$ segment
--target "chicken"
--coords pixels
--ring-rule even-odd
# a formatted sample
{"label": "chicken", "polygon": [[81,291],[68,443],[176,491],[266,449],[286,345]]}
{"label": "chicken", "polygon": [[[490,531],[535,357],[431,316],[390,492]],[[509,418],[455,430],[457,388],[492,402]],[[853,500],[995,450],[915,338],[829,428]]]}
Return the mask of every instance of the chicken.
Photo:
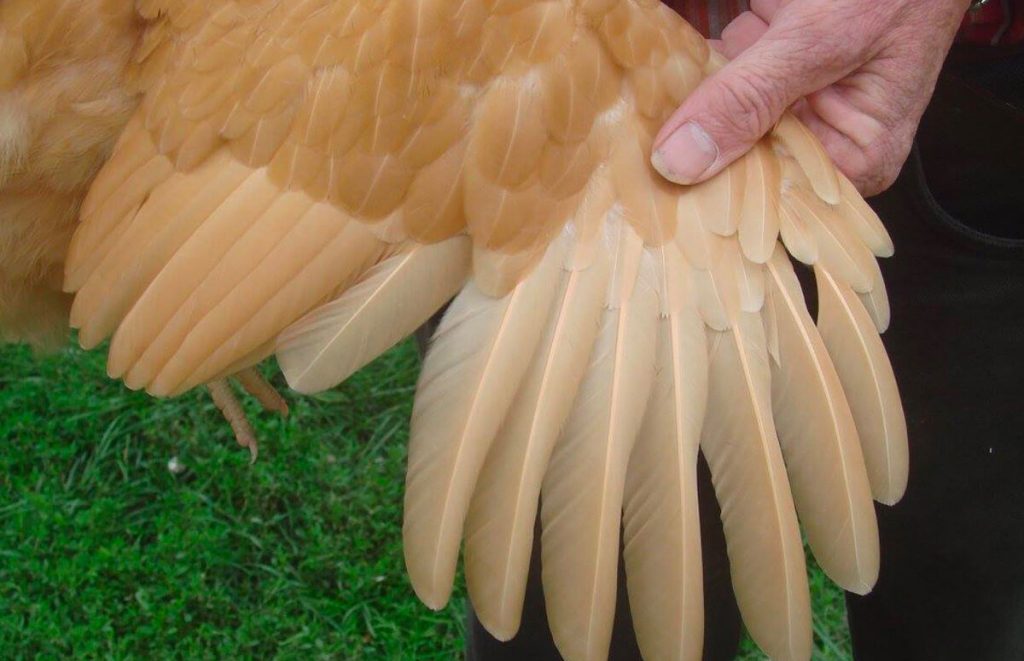
{"label": "chicken", "polygon": [[[131,388],[169,397],[206,384],[246,444],[252,441],[225,379],[234,375],[272,409],[284,405],[249,369],[274,353],[291,387],[307,393],[331,388],[417,328],[454,296],[425,360],[412,418],[404,523],[405,560],[415,592],[432,609],[448,600],[463,539],[468,592],[484,624],[500,639],[514,636],[519,624],[535,519],[540,511],[544,594],[555,643],[567,659],[601,659],[608,654],[621,532],[633,618],[645,658],[699,659],[703,622],[695,465],[699,450],[709,461],[722,513],[735,592],[747,628],[772,659],[808,659],[812,648],[808,591],[798,517],[821,567],[845,589],[866,593],[877,579],[879,547],[872,501],[897,502],[907,480],[906,430],[894,377],[880,340],[890,315],[876,258],[893,252],[886,230],[805,127],[788,115],[753,151],[706,184],[679,188],[660,179],[648,162],[653,136],[666,117],[720,62],[684,20],[651,0],[4,0],[0,14],[0,326],[5,340],[51,341],[69,321],[86,349],[110,338],[108,372]],[[788,255],[814,268],[820,305],[815,326]]]}

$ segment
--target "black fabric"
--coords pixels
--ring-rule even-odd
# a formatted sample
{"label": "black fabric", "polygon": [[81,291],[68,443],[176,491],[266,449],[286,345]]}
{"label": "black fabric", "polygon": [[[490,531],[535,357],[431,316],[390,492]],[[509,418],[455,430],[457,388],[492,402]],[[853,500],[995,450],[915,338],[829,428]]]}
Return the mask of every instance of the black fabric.
{"label": "black fabric", "polygon": [[964,80],[969,80],[972,85],[984,89],[992,96],[1024,110],[1024,42],[1012,45],[1000,47],[958,46],[954,48],[946,66],[946,72]]}
{"label": "black fabric", "polygon": [[[926,150],[914,155],[895,190],[874,202],[896,241],[897,255],[882,266],[892,297],[894,322],[885,338],[902,391],[910,435],[911,474],[907,496],[896,508],[879,508],[883,563],[879,583],[869,596],[847,598],[857,660],[959,660],[996,661],[1024,659],[1024,387],[1024,241],[1019,240],[1024,222],[1024,149],[1013,153],[1002,150],[1006,142],[1024,140],[1020,115],[999,121],[983,110],[958,124],[951,118],[981,99],[939,94],[920,133],[921,145],[946,141],[967,146],[965,160],[987,167],[999,184],[964,188],[948,175],[957,168],[955,148],[944,154],[955,162],[936,163]],[[1005,217],[987,218],[979,209],[997,207]],[[958,82],[946,79],[940,90],[963,88]],[[1003,159],[983,163],[984,149]],[[952,214],[948,205],[964,211]]]}
{"label": "black fabric", "polygon": [[[929,195],[958,223],[993,236],[1024,240],[1024,190],[1021,167],[1024,153],[1024,53],[1013,57],[989,63],[951,67],[940,80],[932,103],[924,116],[918,136],[920,159],[914,166],[923,168]],[[1017,70],[1017,85],[991,88],[976,76],[978,67],[998,67],[1002,61],[1009,71]],[[1013,95],[1002,87],[1015,88]]]}
{"label": "black fabric", "polygon": [[[911,451],[911,474],[907,495],[896,508],[878,507],[882,550],[881,578],[870,596],[847,598],[856,660],[866,661],[1002,661],[1024,659],[1024,295],[1024,151],[1006,148],[1024,141],[1021,118],[987,94],[977,94],[947,74],[919,134],[920,144],[893,190],[871,201],[893,234],[897,255],[881,264],[891,297],[894,323],[884,337],[900,386],[908,423]],[[723,539],[706,467],[702,467],[700,488],[705,562],[706,659],[722,660],[734,658],[741,630],[728,579]],[[559,659],[547,631],[536,551],[521,633],[510,644],[497,643],[470,617],[470,660]],[[639,658],[629,626],[624,584],[619,585],[620,605],[610,659],[620,661]]]}

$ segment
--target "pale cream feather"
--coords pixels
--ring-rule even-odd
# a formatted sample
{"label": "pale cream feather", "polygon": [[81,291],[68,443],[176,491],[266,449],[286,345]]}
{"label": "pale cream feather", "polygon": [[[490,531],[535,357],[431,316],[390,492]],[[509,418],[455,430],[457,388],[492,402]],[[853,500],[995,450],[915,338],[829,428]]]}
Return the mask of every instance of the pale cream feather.
{"label": "pale cream feather", "polygon": [[819,252],[817,244],[806,223],[798,213],[787,204],[783,203],[780,207],[780,236],[787,250],[794,258],[807,265],[812,265],[818,260]]}
{"label": "pale cream feather", "polygon": [[790,212],[800,217],[814,239],[819,257],[814,262],[824,264],[858,292],[865,292],[871,289],[871,263],[874,259],[870,252],[857,240],[850,241],[850,232],[845,231],[844,224],[837,216],[833,209],[815,197],[812,193],[798,186],[784,189],[783,204],[788,204]]}
{"label": "pale cream feather", "polygon": [[857,294],[872,319],[878,332],[883,333],[887,330],[891,321],[891,312],[886,285],[877,261],[872,261],[872,285],[870,291]]}
{"label": "pale cream feather", "polygon": [[777,326],[778,360],[772,364],[772,399],[774,418],[797,511],[811,547],[819,564],[832,579],[845,589],[861,594],[868,592],[876,581],[879,569],[879,546],[877,525],[866,471],[853,419],[839,380],[825,347],[806,309],[799,283],[788,259],[779,248],[767,265],[770,285],[769,303]]}
{"label": "pale cream feather", "polygon": [[755,641],[772,659],[797,660],[810,658],[811,647],[810,607],[802,544],[790,490],[771,413],[770,376],[764,329],[759,315],[741,312],[732,316],[733,330],[711,338],[715,347],[710,360],[708,406],[701,446],[710,466],[716,493],[721,507],[734,590],[745,625]]}
{"label": "pale cream feather", "polygon": [[363,279],[336,300],[315,310],[291,326],[279,337],[276,352],[279,364],[291,387],[300,392],[318,392],[333,387],[415,330],[459,291],[465,283],[470,269],[471,243],[466,237],[455,237],[439,244],[413,247],[409,252],[385,260],[367,272]]}
{"label": "pale cream feather", "polygon": [[743,211],[738,228],[740,245],[746,258],[758,264],[762,264],[768,260],[777,241],[780,223],[779,213],[779,195],[781,183],[780,169],[776,157],[766,145],[758,144],[748,154],[744,156],[746,179],[743,189]]}
{"label": "pale cream feather", "polygon": [[829,156],[817,139],[805,125],[792,115],[784,115],[772,132],[772,137],[779,141],[787,153],[795,159],[808,179],[814,191],[823,202],[830,205],[839,204],[842,197],[846,194],[840,187],[839,175]]}
{"label": "pale cream feather", "polygon": [[894,247],[888,232],[874,211],[861,196],[850,180],[840,172],[836,171],[840,184],[842,198],[838,205],[837,211],[842,218],[851,225],[853,229],[868,248],[878,257],[891,257],[894,253]]}
{"label": "pale cream feather", "polygon": [[683,263],[670,246],[654,252],[662,255],[662,306],[667,312],[658,323],[657,373],[644,421],[630,459],[626,477],[624,508],[624,555],[631,612],[638,643],[645,659],[700,659],[704,626],[700,530],[696,482],[697,455],[707,395],[707,352],[705,331]]}
{"label": "pale cream feather", "polygon": [[[465,571],[469,593],[481,622],[495,636],[505,641],[517,633],[522,610],[541,485],[553,447],[566,420],[586,370],[604,306],[610,270],[609,258],[603,246],[583,267],[564,272],[554,308],[530,369],[486,460],[471,503],[466,523]],[[592,250],[582,246],[582,253]]]}
{"label": "pale cream feather", "polygon": [[745,166],[747,161],[741,158],[718,176],[692,187],[686,194],[694,197],[696,205],[695,212],[704,228],[721,236],[733,236],[738,231],[742,217],[746,182]]}
{"label": "pale cream feather", "polygon": [[564,431],[555,448],[542,488],[542,568],[547,612],[554,640],[563,656],[572,660],[606,659],[614,613],[622,504],[627,462],[641,424],[653,379],[658,308],[651,257],[642,258],[637,268],[632,267],[630,243],[639,243],[639,236],[624,236],[618,243],[615,274],[610,292],[630,290],[632,295],[605,310],[589,369]]}
{"label": "pale cream feather", "polygon": [[531,361],[557,290],[563,243],[556,243],[531,275],[502,299],[493,299],[480,292],[471,282],[455,299],[435,337],[420,378],[410,434],[403,534],[406,563],[415,591],[429,607],[442,608],[450,595],[466,511],[485,457]]}
{"label": "pale cream feather", "polygon": [[837,371],[851,408],[860,438],[874,499],[886,504],[893,504],[901,498],[906,488],[908,476],[908,461],[907,430],[899,393],[891,365],[872,321],[854,292],[840,282],[823,265],[815,268],[819,302],[818,327]]}

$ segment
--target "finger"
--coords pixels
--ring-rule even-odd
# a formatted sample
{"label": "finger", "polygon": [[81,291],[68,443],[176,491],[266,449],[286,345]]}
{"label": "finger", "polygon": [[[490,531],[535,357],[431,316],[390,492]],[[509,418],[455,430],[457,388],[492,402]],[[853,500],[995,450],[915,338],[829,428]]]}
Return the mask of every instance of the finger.
{"label": "finger", "polygon": [[879,191],[870,190],[870,183],[860,175],[865,166],[863,154],[859,147],[847,137],[821,118],[815,111],[809,102],[795,104],[792,111],[818,139],[838,169],[844,173],[864,197]]}
{"label": "finger", "polygon": [[782,0],[750,0],[750,8],[753,13],[769,24],[782,3]]}
{"label": "finger", "polygon": [[751,46],[765,34],[769,28],[768,24],[752,12],[747,11],[741,14],[727,25],[720,36],[724,46],[722,51],[728,58],[733,59]]}
{"label": "finger", "polygon": [[814,93],[808,96],[808,102],[816,115],[833,128],[863,149],[875,141],[885,129],[884,125],[868,113],[861,111],[850,103],[836,86],[832,86]]}
{"label": "finger", "polygon": [[864,196],[875,195],[885,190],[894,183],[909,153],[919,116],[911,113],[888,125],[850,99],[851,89],[841,85],[835,85],[808,96],[808,107],[818,119],[811,128],[821,137],[825,149]]}
{"label": "finger", "polygon": [[664,125],[655,140],[651,163],[666,179],[683,184],[697,183],[713,176],[752,147],[779,119],[784,111],[799,98],[839,80],[860,63],[846,62],[847,57],[836,52],[823,57],[823,51],[835,43],[834,26],[818,24],[785,26],[782,36],[774,37],[774,24],[759,40],[712,76],[705,80]]}
{"label": "finger", "polygon": [[709,46],[717,52],[725,56],[724,43],[719,39],[708,39],[707,42]]}
{"label": "finger", "polygon": [[875,157],[873,148],[867,150],[818,114],[811,103],[805,103],[794,106],[793,112],[816,136],[836,166],[854,185],[863,197],[869,197],[879,194],[891,186],[898,174],[906,155],[893,153],[881,158]]}

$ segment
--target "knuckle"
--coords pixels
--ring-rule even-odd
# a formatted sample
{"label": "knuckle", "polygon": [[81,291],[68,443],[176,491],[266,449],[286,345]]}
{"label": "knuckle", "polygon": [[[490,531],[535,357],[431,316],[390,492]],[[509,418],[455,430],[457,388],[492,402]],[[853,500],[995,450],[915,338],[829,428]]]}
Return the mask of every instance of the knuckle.
{"label": "knuckle", "polygon": [[896,181],[909,153],[909,141],[902,140],[896,132],[888,131],[880,135],[863,149],[863,161],[854,174],[854,179],[863,182],[862,187],[872,194],[886,190]]}
{"label": "knuckle", "polygon": [[813,62],[816,68],[833,71],[846,69],[852,62],[860,63],[867,59],[868,54],[879,35],[886,33],[886,25],[883,13],[873,6],[887,3],[846,2],[837,8],[831,3],[813,3],[807,7],[802,7],[799,20],[791,20],[777,27],[777,36],[794,45],[795,49],[806,62]]}
{"label": "knuckle", "polygon": [[783,95],[775,90],[769,79],[745,72],[738,72],[726,81],[722,81],[713,112],[722,129],[747,140],[756,140],[770,130],[777,116],[785,107]]}

